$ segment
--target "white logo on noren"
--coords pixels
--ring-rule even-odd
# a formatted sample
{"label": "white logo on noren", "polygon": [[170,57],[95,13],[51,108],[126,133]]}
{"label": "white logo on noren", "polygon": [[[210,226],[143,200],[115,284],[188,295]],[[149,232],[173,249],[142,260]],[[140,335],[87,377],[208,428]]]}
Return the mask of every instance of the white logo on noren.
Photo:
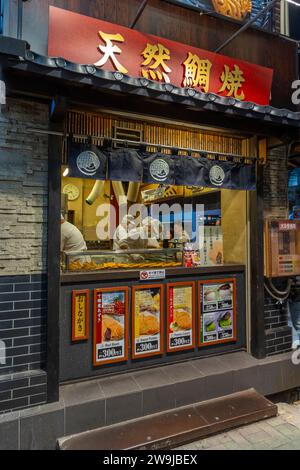
{"label": "white logo on noren", "polygon": [[94,152],[90,151],[84,151],[77,156],[76,164],[80,172],[88,176],[94,176],[99,168],[100,166],[100,162],[99,158]]}
{"label": "white logo on noren", "polygon": [[155,181],[162,182],[166,180],[170,173],[170,169],[169,165],[165,160],[161,159],[156,159],[151,163],[150,168],[150,174],[151,176]]}
{"label": "white logo on noren", "polygon": [[223,169],[218,165],[214,165],[210,170],[209,174],[209,178],[211,183],[217,186],[221,186],[223,184],[225,177],[225,173]]}

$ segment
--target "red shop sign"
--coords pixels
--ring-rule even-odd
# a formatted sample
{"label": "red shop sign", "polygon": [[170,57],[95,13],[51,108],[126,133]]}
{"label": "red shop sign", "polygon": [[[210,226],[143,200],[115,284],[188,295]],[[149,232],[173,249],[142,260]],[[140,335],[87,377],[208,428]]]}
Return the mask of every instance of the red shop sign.
{"label": "red shop sign", "polygon": [[269,104],[273,74],[273,70],[247,62],[239,60],[155,36],[146,34],[121,26],[54,7],[50,7],[48,56],[58,56],[75,63],[92,64],[104,70],[111,71],[117,71],[135,77],[144,77],[160,83],[171,83],[176,86],[194,88],[198,91],[215,93],[227,97],[233,97],[240,100],[250,101],[263,105]]}

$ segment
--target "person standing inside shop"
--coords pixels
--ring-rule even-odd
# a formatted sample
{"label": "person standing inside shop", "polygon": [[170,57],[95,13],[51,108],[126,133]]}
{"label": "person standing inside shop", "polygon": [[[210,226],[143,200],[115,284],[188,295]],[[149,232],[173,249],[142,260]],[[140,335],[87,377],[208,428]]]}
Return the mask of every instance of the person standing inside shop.
{"label": "person standing inside shop", "polygon": [[87,251],[87,247],[86,243],[82,234],[78,228],[72,224],[66,221],[61,214],[61,252],[80,252]]}
{"label": "person standing inside shop", "polygon": [[190,238],[189,235],[186,230],[185,231],[182,224],[183,223],[179,221],[175,221],[174,224],[174,236],[172,240],[171,239],[171,243],[177,246],[179,243],[179,245],[183,245],[186,243],[190,242]]}
{"label": "person standing inside shop", "polygon": [[144,240],[144,247],[147,249],[158,249],[161,247],[160,242],[162,235],[162,226],[159,220],[153,218],[153,217],[148,216],[142,221],[141,228],[141,239]]}
{"label": "person standing inside shop", "polygon": [[120,224],[117,228],[113,236],[113,251],[123,250],[134,249],[140,248],[137,241],[138,235],[136,232],[136,223],[134,217],[129,214],[124,216]]}

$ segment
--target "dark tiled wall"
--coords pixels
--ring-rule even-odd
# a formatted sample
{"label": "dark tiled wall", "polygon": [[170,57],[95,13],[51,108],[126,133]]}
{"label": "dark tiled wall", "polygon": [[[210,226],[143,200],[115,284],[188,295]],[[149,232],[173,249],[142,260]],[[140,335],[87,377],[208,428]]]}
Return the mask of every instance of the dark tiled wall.
{"label": "dark tiled wall", "polygon": [[5,346],[6,363],[0,363],[0,411],[12,410],[46,402],[46,374],[41,370],[45,368],[46,342],[46,324],[47,290],[46,276],[39,274],[32,275],[8,276],[0,276],[0,333],[1,347]]}
{"label": "dark tiled wall", "polygon": [[281,305],[274,299],[272,299],[265,291],[265,323],[266,345],[266,352],[268,356],[285,352],[290,351],[292,343],[292,333],[291,329],[288,325],[288,314],[285,304]]}
{"label": "dark tiled wall", "polygon": [[288,313],[285,304],[279,304],[276,300],[272,298],[265,292],[265,329],[267,330],[282,327],[287,325],[288,321]]}
{"label": "dark tiled wall", "polygon": [[46,403],[47,399],[47,377],[46,372],[40,370],[32,371],[30,371],[7,375],[0,375],[0,414],[6,412],[14,411]]}

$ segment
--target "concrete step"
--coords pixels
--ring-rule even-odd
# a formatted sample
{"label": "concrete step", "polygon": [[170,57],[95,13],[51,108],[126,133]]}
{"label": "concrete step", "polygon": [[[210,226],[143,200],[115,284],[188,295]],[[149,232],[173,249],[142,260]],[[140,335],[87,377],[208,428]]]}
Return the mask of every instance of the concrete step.
{"label": "concrete step", "polygon": [[155,450],[169,449],[225,431],[272,417],[277,416],[277,406],[253,389],[252,389],[183,407],[114,425],[101,428],[62,438],[58,440],[58,449],[63,450]]}

